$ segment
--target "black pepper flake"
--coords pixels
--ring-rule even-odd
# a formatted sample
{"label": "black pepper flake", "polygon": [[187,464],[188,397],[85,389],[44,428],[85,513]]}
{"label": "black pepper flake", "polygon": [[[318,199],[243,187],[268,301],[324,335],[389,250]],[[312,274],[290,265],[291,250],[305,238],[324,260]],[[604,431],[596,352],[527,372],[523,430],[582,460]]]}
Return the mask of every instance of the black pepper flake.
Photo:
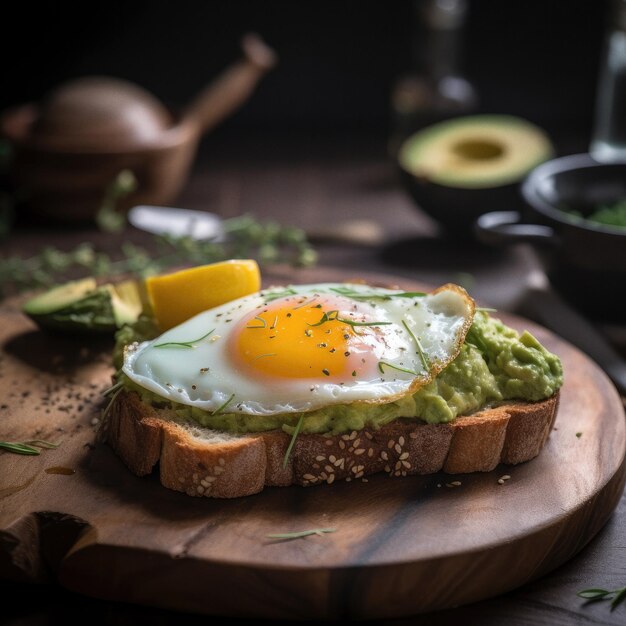
{"label": "black pepper flake", "polygon": [[232,318],[229,318],[224,320],[226,324],[227,323],[232,322]]}
{"label": "black pepper flake", "polygon": [[331,353],[332,353],[336,352],[336,348],[332,348],[328,351]]}
{"label": "black pepper flake", "polygon": [[356,370],[353,370],[352,372],[352,376],[355,377],[356,377],[357,374]]}
{"label": "black pepper flake", "polygon": [[318,347],[323,348],[327,347],[327,344],[323,342],[318,344]]}
{"label": "black pepper flake", "polygon": [[316,305],[314,305],[316,306],[312,308],[322,308],[322,305],[320,304]]}
{"label": "black pepper flake", "polygon": [[207,367],[203,367],[205,368],[200,368],[200,373],[205,373],[209,371],[209,368]]}
{"label": "black pepper flake", "polygon": [[351,353],[348,351],[347,350],[344,354],[345,357],[349,357]]}
{"label": "black pepper flake", "polygon": [[182,393],[183,391],[183,389],[182,388],[178,388],[177,391],[178,393]]}
{"label": "black pepper flake", "polygon": [[326,329],[328,330],[325,330],[325,334],[331,334],[331,330],[330,329]]}
{"label": "black pepper flake", "polygon": [[313,333],[312,332],[310,329],[306,329],[304,332],[304,333],[307,337],[311,337]]}
{"label": "black pepper flake", "polygon": [[194,383],[194,385],[192,385],[192,389],[195,390],[197,389],[197,387]]}
{"label": "black pepper flake", "polygon": [[286,315],[286,317],[292,317],[292,313],[288,312]]}
{"label": "black pepper flake", "polygon": [[349,334],[345,333],[343,336],[344,339],[347,340],[350,338]]}
{"label": "black pepper flake", "polygon": [[322,369],[322,373],[326,376],[330,376],[330,374],[329,370],[325,369]]}
{"label": "black pepper flake", "polygon": [[222,316],[223,314],[224,313],[219,313],[214,316],[217,318],[218,318]]}
{"label": "black pepper flake", "polygon": [[361,361],[363,363],[367,362],[366,361],[365,358],[362,358]]}

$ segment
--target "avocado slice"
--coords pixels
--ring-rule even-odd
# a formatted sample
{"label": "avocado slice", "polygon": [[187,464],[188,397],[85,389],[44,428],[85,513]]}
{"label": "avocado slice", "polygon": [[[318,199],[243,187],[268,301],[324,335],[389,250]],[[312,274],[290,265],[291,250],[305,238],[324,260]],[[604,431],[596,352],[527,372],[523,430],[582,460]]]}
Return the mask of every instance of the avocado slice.
{"label": "avocado slice", "polygon": [[40,327],[69,332],[112,332],[126,324],[136,321],[142,310],[139,288],[135,281],[128,281],[115,285],[108,283],[98,287],[95,278],[87,278],[57,286],[27,301],[22,308],[23,312],[36,322]]}
{"label": "avocado slice", "polygon": [[548,136],[535,125],[518,117],[506,115],[477,115],[457,118],[433,125],[413,135],[403,143],[399,155],[400,166],[409,173],[424,180],[447,187],[467,189],[493,188],[520,181],[529,171],[552,156],[554,151]]}

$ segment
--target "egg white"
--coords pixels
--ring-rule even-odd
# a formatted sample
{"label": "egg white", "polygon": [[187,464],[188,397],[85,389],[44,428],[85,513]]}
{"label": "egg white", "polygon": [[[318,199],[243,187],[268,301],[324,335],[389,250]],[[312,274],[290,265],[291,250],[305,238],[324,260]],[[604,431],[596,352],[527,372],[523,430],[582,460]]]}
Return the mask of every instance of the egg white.
{"label": "egg white", "polygon": [[[327,406],[357,402],[390,402],[425,385],[457,356],[473,318],[474,302],[463,289],[449,284],[430,294],[414,297],[393,297],[398,291],[357,284],[322,283],[268,289],[206,311],[167,331],[158,338],[127,349],[123,371],[134,383],[168,400],[208,411],[262,415],[311,411]],[[356,310],[360,319],[392,323],[376,328],[381,340],[375,347],[380,366],[368,379],[347,377],[340,382],[315,378],[273,378],[270,385],[267,379],[251,376],[234,362],[227,350],[228,338],[237,322],[284,293],[294,295],[336,294],[334,290],[348,289],[367,298],[368,293],[390,299],[348,299],[351,310]]]}

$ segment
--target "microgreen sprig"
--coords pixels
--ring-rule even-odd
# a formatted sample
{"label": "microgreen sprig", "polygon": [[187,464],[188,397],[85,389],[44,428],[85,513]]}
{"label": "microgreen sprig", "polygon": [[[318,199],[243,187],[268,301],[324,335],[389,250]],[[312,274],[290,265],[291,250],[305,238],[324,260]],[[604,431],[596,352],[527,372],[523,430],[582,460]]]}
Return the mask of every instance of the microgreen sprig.
{"label": "microgreen sprig", "polygon": [[195,348],[197,344],[203,340],[211,335],[216,329],[213,329],[201,337],[197,339],[184,342],[166,342],[154,345],[153,347],[156,348],[172,347],[177,348],[184,348],[188,349]]}

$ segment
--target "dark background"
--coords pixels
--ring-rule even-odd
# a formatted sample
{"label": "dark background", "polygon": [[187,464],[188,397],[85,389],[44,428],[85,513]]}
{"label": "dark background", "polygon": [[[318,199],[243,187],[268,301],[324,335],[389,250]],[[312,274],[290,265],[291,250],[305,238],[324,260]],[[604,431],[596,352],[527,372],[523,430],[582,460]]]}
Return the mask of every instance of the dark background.
{"label": "dark background", "polygon": [[[280,65],[261,83],[257,93],[239,114],[228,120],[219,133],[266,131],[347,131],[364,129],[384,132],[388,124],[390,87],[399,74],[411,68],[411,34],[414,21],[413,2],[406,0],[294,1],[290,0],[144,1],[116,2],[23,2],[12,8],[3,23],[16,36],[13,44],[4,32],[0,109],[29,100],[37,100],[60,81],[86,74],[109,74],[136,81],[170,104],[182,104],[238,55],[238,38],[249,29],[259,32],[280,54]],[[576,133],[585,146],[589,136],[608,2],[600,0],[470,0],[462,68],[479,90],[482,111],[523,115],[554,133]]]}

